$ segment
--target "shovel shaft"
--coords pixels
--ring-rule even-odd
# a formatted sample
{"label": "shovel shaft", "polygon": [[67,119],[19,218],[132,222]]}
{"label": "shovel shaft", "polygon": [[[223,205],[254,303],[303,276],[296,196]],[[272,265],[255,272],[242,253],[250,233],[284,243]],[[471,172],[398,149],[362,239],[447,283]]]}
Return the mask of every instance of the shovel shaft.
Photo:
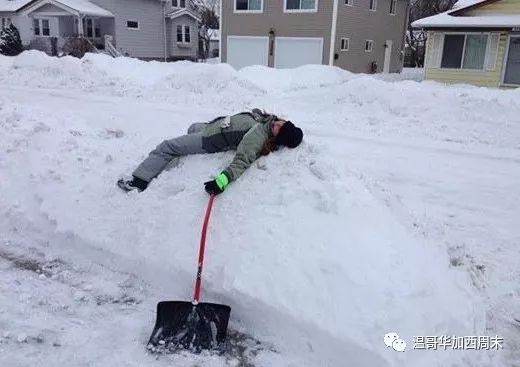
{"label": "shovel shaft", "polygon": [[195,287],[193,299],[193,303],[194,305],[198,304],[200,296],[202,276],[204,257],[205,248],[206,234],[210,216],[213,203],[215,195],[211,195],[209,200],[204,219],[200,243],[199,252],[198,267],[196,277]]}

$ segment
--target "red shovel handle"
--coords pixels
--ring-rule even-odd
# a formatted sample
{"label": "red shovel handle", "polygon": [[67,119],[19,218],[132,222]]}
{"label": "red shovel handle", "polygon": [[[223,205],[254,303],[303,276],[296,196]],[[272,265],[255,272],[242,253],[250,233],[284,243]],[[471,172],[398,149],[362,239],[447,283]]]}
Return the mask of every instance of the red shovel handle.
{"label": "red shovel handle", "polygon": [[194,295],[193,300],[194,305],[198,304],[200,295],[201,285],[201,281],[203,266],[205,246],[207,228],[215,195],[211,195],[208,204],[206,211],[202,229],[199,251],[198,268],[196,278]]}

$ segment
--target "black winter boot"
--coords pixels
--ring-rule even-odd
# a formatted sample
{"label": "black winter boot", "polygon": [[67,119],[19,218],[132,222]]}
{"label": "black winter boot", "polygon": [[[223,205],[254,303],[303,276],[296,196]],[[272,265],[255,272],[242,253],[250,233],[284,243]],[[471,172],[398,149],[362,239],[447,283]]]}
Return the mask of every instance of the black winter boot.
{"label": "black winter boot", "polygon": [[132,175],[132,179],[119,179],[117,183],[118,187],[122,189],[123,191],[128,192],[134,190],[138,190],[139,192],[143,191],[147,188],[148,184],[148,182]]}

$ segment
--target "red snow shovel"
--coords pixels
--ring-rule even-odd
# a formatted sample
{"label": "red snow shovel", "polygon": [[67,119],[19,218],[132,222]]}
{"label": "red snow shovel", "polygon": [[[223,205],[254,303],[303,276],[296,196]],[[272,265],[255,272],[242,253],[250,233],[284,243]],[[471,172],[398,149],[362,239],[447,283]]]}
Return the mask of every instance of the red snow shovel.
{"label": "red snow shovel", "polygon": [[198,352],[204,349],[211,349],[216,347],[225,340],[231,307],[226,305],[211,303],[199,303],[207,226],[215,196],[211,194],[205,215],[200,243],[198,264],[193,301],[162,301],[157,304],[157,316],[155,326],[148,343],[148,349],[154,352],[174,351],[180,348],[190,349]]}

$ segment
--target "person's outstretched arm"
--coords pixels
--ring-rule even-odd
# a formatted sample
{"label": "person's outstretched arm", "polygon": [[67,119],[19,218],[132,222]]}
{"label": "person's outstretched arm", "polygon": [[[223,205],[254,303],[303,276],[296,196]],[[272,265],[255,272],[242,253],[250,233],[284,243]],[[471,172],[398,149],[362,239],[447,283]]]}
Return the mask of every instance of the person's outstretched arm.
{"label": "person's outstretched arm", "polygon": [[237,147],[236,153],[232,161],[227,168],[218,175],[215,180],[206,182],[205,187],[206,191],[211,194],[221,194],[229,184],[239,178],[251,165],[259,156],[262,149],[263,145],[267,138],[267,134],[263,125],[264,124],[257,124],[246,133]]}

